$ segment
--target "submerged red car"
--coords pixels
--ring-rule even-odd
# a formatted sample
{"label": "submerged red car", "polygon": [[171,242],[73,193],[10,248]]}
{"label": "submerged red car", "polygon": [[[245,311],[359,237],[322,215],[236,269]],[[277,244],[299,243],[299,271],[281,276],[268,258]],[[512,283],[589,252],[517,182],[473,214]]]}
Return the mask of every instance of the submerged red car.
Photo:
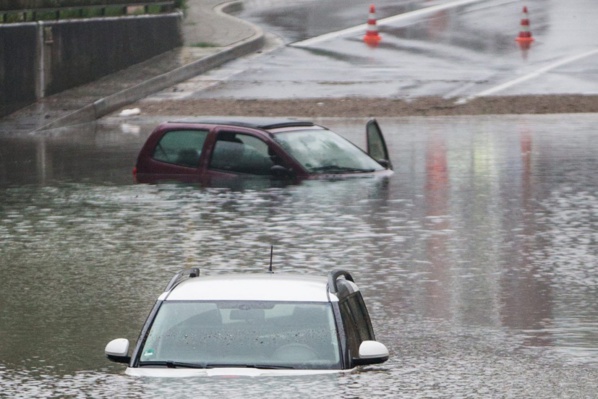
{"label": "submerged red car", "polygon": [[200,121],[165,122],[156,127],[147,139],[138,156],[134,174],[138,182],[153,182],[172,180],[208,183],[215,180],[259,177],[295,180],[365,176],[386,176],[392,174],[392,168],[383,134],[376,120],[372,119],[366,124],[367,152],[330,130],[311,122],[287,120],[258,122],[254,120]]}

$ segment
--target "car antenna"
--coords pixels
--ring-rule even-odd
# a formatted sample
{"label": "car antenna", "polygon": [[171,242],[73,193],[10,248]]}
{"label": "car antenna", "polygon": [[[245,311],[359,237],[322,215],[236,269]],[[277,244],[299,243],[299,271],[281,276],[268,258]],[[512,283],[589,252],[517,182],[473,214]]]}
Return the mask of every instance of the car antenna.
{"label": "car antenna", "polygon": [[273,259],[273,245],[271,245],[270,261],[269,268],[269,273],[273,273],[273,263],[272,265]]}

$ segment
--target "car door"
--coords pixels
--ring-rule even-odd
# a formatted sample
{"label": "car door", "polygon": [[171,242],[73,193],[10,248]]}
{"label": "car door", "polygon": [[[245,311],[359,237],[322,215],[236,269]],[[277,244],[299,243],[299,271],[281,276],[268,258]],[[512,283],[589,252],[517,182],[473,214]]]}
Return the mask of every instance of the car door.
{"label": "car door", "polygon": [[209,130],[205,128],[179,126],[166,130],[159,130],[149,138],[141,151],[136,164],[137,182],[154,182],[173,179],[185,181],[196,181],[200,173],[204,149],[204,145],[209,134]]}
{"label": "car door", "polygon": [[239,130],[234,130],[230,128],[220,128],[217,132],[215,141],[211,151],[207,168],[208,175],[212,178],[231,178],[243,176],[243,178],[270,178],[272,175],[272,169],[274,162],[269,151],[270,145],[266,141],[247,131]]}
{"label": "car door", "polygon": [[[360,344],[364,341],[371,340],[375,340],[374,332],[368,312],[360,292],[353,293],[339,301],[339,307],[343,324],[348,352],[347,362],[351,363],[351,359],[358,356]],[[353,367],[354,365],[349,366]]]}
{"label": "car door", "polygon": [[367,122],[366,129],[367,153],[374,159],[383,166],[391,170],[393,169],[388,152],[388,151],[382,131],[378,123],[375,119],[372,119]]}

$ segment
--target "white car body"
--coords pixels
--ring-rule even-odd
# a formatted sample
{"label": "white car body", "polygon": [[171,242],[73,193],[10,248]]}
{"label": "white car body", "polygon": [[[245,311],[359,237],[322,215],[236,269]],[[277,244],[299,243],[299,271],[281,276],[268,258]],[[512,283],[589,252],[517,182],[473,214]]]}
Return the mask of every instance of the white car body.
{"label": "white car body", "polygon": [[[347,352],[349,347],[347,334],[354,334],[341,318],[341,302],[349,299],[362,301],[360,292],[349,273],[342,271],[332,271],[327,278],[292,274],[276,274],[272,273],[254,274],[199,276],[199,270],[191,269],[191,278],[183,280],[180,274],[174,277],[160,296],[144,327],[131,357],[129,357],[129,340],[122,338],[111,341],[104,350],[109,359],[129,364],[124,374],[139,377],[243,376],[247,377],[324,374],[350,372],[359,364],[374,364],[384,362],[388,357],[388,351],[384,345],[373,340],[373,331],[363,302],[350,312],[363,311],[371,336],[361,341],[359,348],[355,347],[352,353],[358,353],[358,357],[352,359]],[[271,365],[261,364],[265,355],[255,352],[256,359],[238,367],[225,361],[220,365],[212,360],[203,364],[186,362],[176,358],[161,360],[159,350],[160,334],[152,332],[157,315],[162,307],[175,309],[192,307],[196,304],[231,303],[244,311],[243,304],[264,304],[266,310],[275,306],[298,307],[312,306],[329,308],[328,324],[323,323],[317,327],[332,328],[333,347],[327,347],[336,358],[337,366],[318,366],[315,359],[311,366],[301,367],[293,363],[293,369],[275,362]],[[226,315],[228,325],[243,325],[232,318],[232,312],[239,312],[235,307],[232,311],[228,306],[219,311]],[[282,343],[281,332],[274,329],[261,332],[266,336],[275,335],[274,342]],[[282,316],[253,322],[261,328]],[[200,340],[206,335],[195,330],[189,330],[189,335],[196,334]],[[203,312],[185,319],[177,325],[207,313]],[[305,341],[288,345],[308,346]],[[284,318],[293,320],[293,314],[287,314]],[[195,350],[198,344],[184,346]],[[256,348],[267,348],[266,344]],[[292,358],[290,362],[300,362]],[[171,333],[168,339],[174,340]],[[169,331],[175,328],[169,325]],[[226,334],[224,330],[218,334]],[[150,349],[144,348],[145,343]]]}

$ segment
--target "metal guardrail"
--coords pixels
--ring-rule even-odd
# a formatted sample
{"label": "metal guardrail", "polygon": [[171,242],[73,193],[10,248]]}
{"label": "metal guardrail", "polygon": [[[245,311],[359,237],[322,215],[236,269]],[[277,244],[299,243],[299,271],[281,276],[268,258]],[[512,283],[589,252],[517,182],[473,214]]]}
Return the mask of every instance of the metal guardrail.
{"label": "metal guardrail", "polygon": [[30,22],[32,21],[54,19],[58,20],[65,16],[68,18],[85,18],[91,10],[99,13],[92,16],[108,16],[107,10],[112,11],[114,15],[147,14],[153,9],[157,9],[157,12],[172,12],[175,8],[175,1],[149,1],[130,1],[125,4],[116,4],[76,5],[56,7],[47,7],[23,9],[0,9],[0,23],[17,22]]}

